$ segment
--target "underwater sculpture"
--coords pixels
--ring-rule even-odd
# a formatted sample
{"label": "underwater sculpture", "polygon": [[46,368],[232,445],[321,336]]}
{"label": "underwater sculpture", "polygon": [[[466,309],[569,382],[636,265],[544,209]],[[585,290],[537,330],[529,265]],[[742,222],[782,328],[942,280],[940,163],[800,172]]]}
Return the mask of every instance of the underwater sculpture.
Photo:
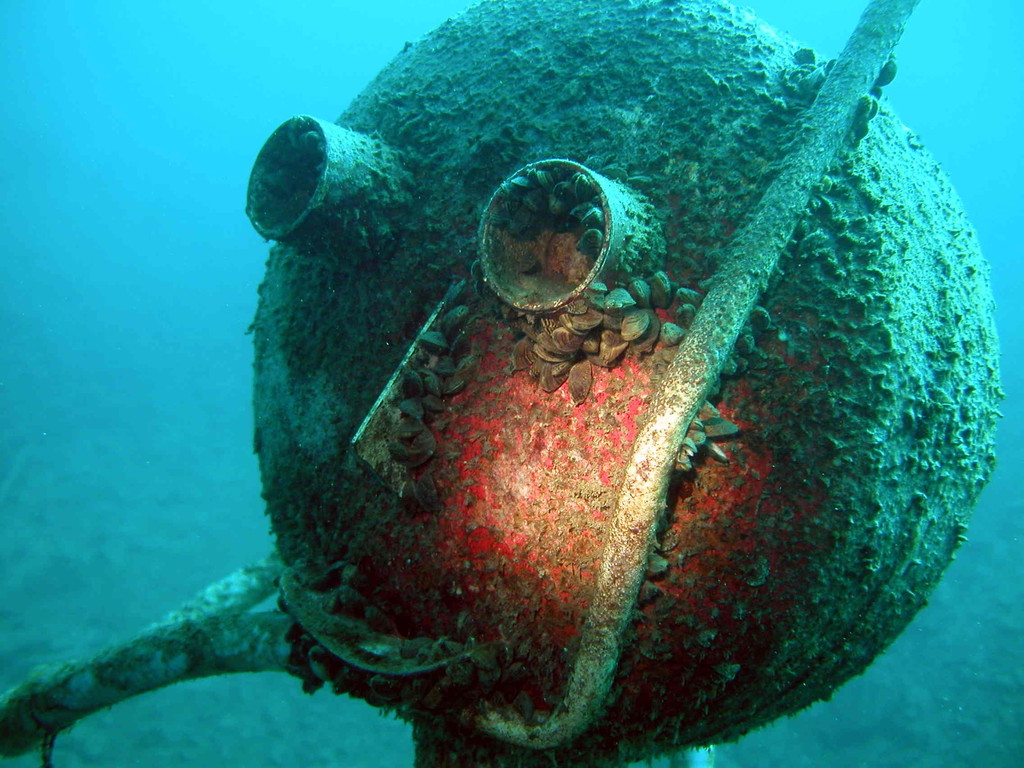
{"label": "underwater sculpture", "polygon": [[[886,60],[913,2],[874,2],[839,63],[824,62],[725,3],[606,2],[599,5],[522,1],[480,4],[401,54],[333,125],[303,115],[288,121],[268,140],[254,168],[247,211],[260,233],[274,240],[256,320],[256,448],[280,556],[238,576],[130,644],[10,692],[0,713],[0,750],[21,752],[89,711],[171,680],[229,671],[288,669],[310,691],[325,686],[399,712],[413,722],[420,765],[611,765],[731,738],[822,698],[866,666],[907,624],[947,565],[990,468],[999,384],[986,271],[970,227],[934,161],[876,97],[893,72]],[[272,590],[279,581],[282,611],[254,615],[242,612]]]}

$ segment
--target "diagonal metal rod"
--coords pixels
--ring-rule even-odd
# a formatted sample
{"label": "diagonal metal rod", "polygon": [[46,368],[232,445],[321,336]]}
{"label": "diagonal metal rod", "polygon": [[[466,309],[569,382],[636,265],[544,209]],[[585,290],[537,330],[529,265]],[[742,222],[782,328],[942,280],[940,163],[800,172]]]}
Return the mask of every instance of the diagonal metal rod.
{"label": "diagonal metal rod", "polygon": [[693,323],[669,367],[662,386],[653,399],[636,440],[606,538],[600,569],[564,698],[550,718],[540,725],[529,725],[512,709],[484,710],[476,722],[481,731],[511,743],[540,749],[566,744],[587,730],[601,713],[621,656],[623,637],[642,583],[658,517],[664,506],[673,463],[689,425],[719,377],[740,332],[769,281],[818,181],[845,149],[861,98],[867,95],[893,51],[918,0],[871,0],[813,103],[804,115],[792,152],[784,158],[778,174],[730,244]]}

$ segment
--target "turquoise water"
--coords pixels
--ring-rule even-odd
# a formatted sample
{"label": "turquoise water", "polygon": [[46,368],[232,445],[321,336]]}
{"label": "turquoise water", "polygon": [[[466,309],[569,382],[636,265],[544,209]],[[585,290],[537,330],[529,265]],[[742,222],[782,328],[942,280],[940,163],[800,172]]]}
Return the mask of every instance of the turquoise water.
{"label": "turquoise water", "polygon": [[[162,8],[124,2],[41,4],[9,0],[0,9],[0,89],[4,118],[0,123],[0,500],[0,586],[0,688],[17,683],[31,666],[81,655],[135,632],[217,577],[264,554],[270,545],[251,448],[249,324],[267,249],[243,215],[245,185],[255,152],[280,121],[298,112],[333,118],[391,57],[466,4],[383,2],[367,8],[353,3],[181,2]],[[900,72],[886,96],[951,175],[991,262],[1004,354],[1005,403],[999,470],[978,508],[970,538],[928,607],[886,655],[829,702],[720,751],[718,766],[1017,766],[1024,749],[1024,655],[1020,646],[1024,507],[1015,483],[1024,447],[1020,395],[1024,386],[1019,182],[1024,170],[1017,134],[1024,117],[1019,85],[1024,54],[1016,36],[1024,17],[1016,3],[932,1],[917,10],[899,51]],[[410,731],[355,701],[301,695],[296,681],[271,675],[195,682],[134,700],[80,724],[57,745],[59,766],[289,765],[296,754],[316,765],[410,766],[412,751]],[[811,3],[755,2],[760,17],[830,56],[837,53],[862,8],[859,2]]]}

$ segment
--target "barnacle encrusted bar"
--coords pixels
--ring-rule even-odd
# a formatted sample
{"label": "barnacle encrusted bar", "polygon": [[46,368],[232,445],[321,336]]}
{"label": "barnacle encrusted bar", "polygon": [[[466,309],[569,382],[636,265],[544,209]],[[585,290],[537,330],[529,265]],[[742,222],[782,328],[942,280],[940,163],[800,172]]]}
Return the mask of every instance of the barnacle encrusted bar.
{"label": "barnacle encrusted bar", "polygon": [[283,671],[291,648],[284,638],[293,621],[286,615],[275,611],[252,614],[208,614],[199,619],[157,625],[141,635],[87,659],[39,670],[25,682],[0,698],[0,756],[14,756],[23,754],[83,717],[136,695],[190,679],[236,672]]}

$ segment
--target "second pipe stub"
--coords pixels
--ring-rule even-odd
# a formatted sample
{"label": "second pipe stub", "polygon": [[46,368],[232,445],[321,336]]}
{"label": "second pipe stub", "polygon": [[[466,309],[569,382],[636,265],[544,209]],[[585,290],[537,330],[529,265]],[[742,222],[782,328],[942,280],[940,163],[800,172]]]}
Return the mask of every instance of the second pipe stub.
{"label": "second pipe stub", "polygon": [[480,227],[481,263],[485,280],[503,301],[524,312],[545,312],[555,310],[579,298],[592,283],[616,272],[649,272],[660,268],[664,252],[663,238],[653,219],[650,206],[629,188],[569,159],[548,159],[529,164],[508,177],[493,194],[485,210]]}

